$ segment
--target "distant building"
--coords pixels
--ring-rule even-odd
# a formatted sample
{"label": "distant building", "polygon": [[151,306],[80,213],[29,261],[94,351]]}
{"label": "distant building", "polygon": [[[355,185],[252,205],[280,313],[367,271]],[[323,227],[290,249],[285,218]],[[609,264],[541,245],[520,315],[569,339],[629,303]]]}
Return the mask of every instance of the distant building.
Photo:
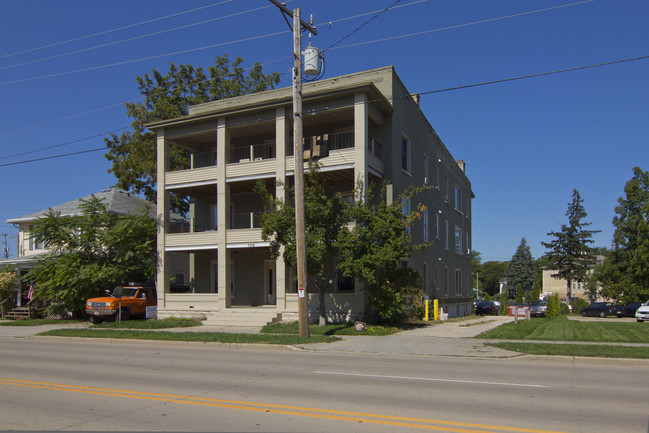
{"label": "distant building", "polygon": [[[561,299],[567,299],[567,280],[552,277],[552,274],[556,274],[558,270],[547,269],[543,269],[542,275],[543,281],[543,296],[546,297],[552,294],[558,294]],[[571,293],[573,298],[583,299],[590,302],[591,300],[586,288],[586,282],[580,283],[582,282],[572,281]],[[605,257],[599,254],[596,258],[596,264],[602,263]],[[592,275],[595,266],[594,266],[586,272],[588,276]],[[595,300],[601,300],[598,296]]]}

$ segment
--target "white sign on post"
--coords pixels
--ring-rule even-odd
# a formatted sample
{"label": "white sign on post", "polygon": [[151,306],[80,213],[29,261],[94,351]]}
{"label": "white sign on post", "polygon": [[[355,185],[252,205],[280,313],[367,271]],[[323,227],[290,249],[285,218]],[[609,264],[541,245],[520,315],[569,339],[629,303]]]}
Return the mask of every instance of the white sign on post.
{"label": "white sign on post", "polygon": [[301,288],[298,288],[298,297],[300,298],[304,298],[305,296],[305,289],[303,287],[299,287]]}

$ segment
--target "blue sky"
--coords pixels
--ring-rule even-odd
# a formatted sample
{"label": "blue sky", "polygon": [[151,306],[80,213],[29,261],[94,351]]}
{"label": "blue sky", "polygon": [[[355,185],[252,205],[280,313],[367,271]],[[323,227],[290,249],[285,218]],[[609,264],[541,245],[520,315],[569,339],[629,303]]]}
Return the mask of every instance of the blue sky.
{"label": "blue sky", "polygon": [[[597,246],[611,246],[613,210],[635,165],[649,171],[647,132],[649,121],[649,58],[545,76],[435,93],[425,92],[649,55],[649,2],[645,0],[403,0],[326,52],[326,78],[393,64],[409,91],[422,93],[421,108],[455,158],[465,160],[475,196],[473,203],[473,247],[487,260],[509,260],[525,236],[535,258],[546,252],[540,243],[567,221],[565,214],[574,187],[581,193],[592,229],[602,230],[594,237]],[[122,104],[139,99],[135,78],[156,68],[165,73],[169,62],[208,66],[220,55],[241,56],[247,66],[260,61],[265,71],[282,73],[282,87],[290,85],[292,35],[280,12],[266,0],[196,1],[147,0],[102,2],[81,0],[23,0],[16,2],[4,1],[0,41],[0,171],[1,175],[0,234],[6,233],[11,255],[16,255],[15,228],[4,221],[102,190],[116,183],[102,152],[104,134],[131,125]],[[319,34],[311,39],[313,45],[323,50],[359,27],[395,0],[296,0],[286,3],[290,9],[301,8],[303,16],[313,15]],[[32,162],[25,161],[83,151],[91,152]]]}

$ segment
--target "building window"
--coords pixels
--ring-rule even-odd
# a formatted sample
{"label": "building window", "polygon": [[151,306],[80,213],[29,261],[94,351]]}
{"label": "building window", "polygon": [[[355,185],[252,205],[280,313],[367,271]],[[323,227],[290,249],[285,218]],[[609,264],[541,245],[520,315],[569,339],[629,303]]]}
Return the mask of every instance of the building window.
{"label": "building window", "polygon": [[408,173],[410,172],[410,161],[409,163],[410,155],[410,143],[408,139],[402,136],[401,141],[401,169]]}
{"label": "building window", "polygon": [[462,271],[460,270],[456,270],[455,273],[455,286],[456,294],[461,294],[462,288]]}
{"label": "building window", "polygon": [[30,251],[43,250],[44,248],[44,243],[41,241],[37,241],[36,238],[31,236],[32,231],[34,226],[30,226],[30,231],[28,235],[29,237],[29,249]]}
{"label": "building window", "polygon": [[461,254],[462,254],[462,229],[456,225],[455,230],[455,252]]}
{"label": "building window", "polygon": [[[402,212],[405,218],[407,218],[410,214],[410,199],[404,199],[402,205]],[[406,226],[406,232],[407,232],[409,236],[411,234],[410,225]]]}
{"label": "building window", "polygon": [[423,158],[424,168],[424,180],[423,184],[426,185],[430,184],[429,173],[428,156],[426,155],[425,154]]}
{"label": "building window", "polygon": [[[338,272],[336,272],[336,277],[335,281],[334,286],[337,292],[346,293],[353,293],[355,290],[355,279],[352,277],[346,277],[342,275]],[[341,260],[342,259],[337,259],[336,264],[336,269]]]}
{"label": "building window", "polygon": [[429,242],[429,224],[428,209],[426,206],[423,211],[423,234],[424,242]]}
{"label": "building window", "polygon": [[461,212],[462,212],[462,192],[459,186],[455,186],[455,209]]}
{"label": "building window", "polygon": [[444,229],[445,237],[444,241],[445,249],[449,249],[449,232],[448,220],[445,220],[445,227]]}
{"label": "building window", "polygon": [[435,237],[438,241],[440,238],[440,229],[439,212],[436,212],[435,215]]}

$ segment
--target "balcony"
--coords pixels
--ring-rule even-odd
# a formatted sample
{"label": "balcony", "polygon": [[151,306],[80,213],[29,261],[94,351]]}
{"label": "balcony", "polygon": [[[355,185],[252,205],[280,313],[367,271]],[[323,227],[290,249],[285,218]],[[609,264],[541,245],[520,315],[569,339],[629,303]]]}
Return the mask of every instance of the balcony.
{"label": "balcony", "polygon": [[267,143],[254,145],[233,147],[230,150],[228,158],[228,163],[238,163],[243,162],[258,161],[275,158],[275,142],[271,143]]}

